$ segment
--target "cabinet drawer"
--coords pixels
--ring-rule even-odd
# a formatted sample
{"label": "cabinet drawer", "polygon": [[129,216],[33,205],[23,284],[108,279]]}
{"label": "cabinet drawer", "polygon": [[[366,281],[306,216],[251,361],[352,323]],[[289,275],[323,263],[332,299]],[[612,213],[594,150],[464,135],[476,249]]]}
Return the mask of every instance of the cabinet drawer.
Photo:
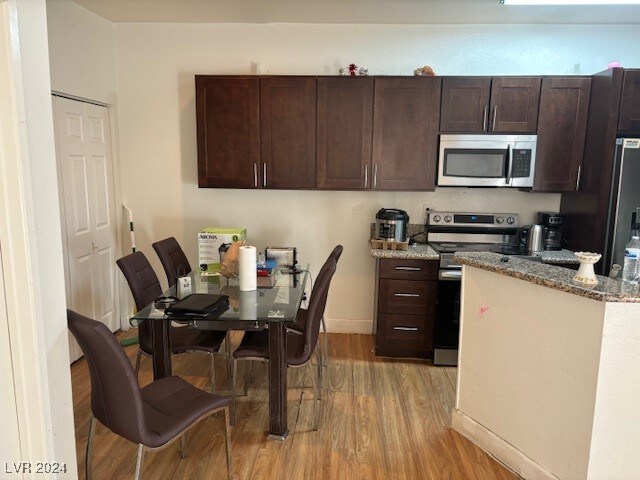
{"label": "cabinet drawer", "polygon": [[437,280],[438,261],[434,260],[421,260],[399,259],[381,259],[379,266],[379,278],[411,280]]}
{"label": "cabinet drawer", "polygon": [[437,288],[437,283],[430,281],[421,281],[399,280],[380,279],[378,303],[378,312],[385,314],[428,315],[433,315],[435,311]]}
{"label": "cabinet drawer", "polygon": [[376,345],[380,347],[384,347],[408,349],[418,349],[426,351],[432,350],[433,342],[434,316],[404,315],[387,315],[379,314],[378,319]]}

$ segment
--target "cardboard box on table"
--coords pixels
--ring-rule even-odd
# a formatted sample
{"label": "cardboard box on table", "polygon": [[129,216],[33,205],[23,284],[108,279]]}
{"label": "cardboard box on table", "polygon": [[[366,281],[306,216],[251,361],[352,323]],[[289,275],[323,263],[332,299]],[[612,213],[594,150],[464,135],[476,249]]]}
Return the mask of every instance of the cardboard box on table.
{"label": "cardboard box on table", "polygon": [[221,264],[226,250],[233,242],[240,241],[246,241],[246,229],[240,228],[225,228],[211,227],[201,230],[198,234],[199,267],[202,275],[218,275]]}

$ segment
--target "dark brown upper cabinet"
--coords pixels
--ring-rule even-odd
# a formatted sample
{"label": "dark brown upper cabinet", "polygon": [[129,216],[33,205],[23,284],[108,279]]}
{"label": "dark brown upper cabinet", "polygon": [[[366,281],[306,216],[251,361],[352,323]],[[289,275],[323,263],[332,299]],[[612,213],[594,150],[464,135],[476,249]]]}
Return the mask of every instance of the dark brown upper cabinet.
{"label": "dark brown upper cabinet", "polygon": [[198,187],[239,188],[258,188],[258,172],[260,161],[259,106],[259,81],[258,77],[250,78],[230,77],[196,76],[196,106],[197,128],[198,170]]}
{"label": "dark brown upper cabinet", "polygon": [[375,83],[372,172],[373,176],[371,185],[372,189],[389,190],[431,190],[435,188],[437,154],[438,122],[440,107],[441,79],[436,77],[408,77],[406,78],[376,78]]}
{"label": "dark brown upper cabinet", "polygon": [[356,190],[370,188],[373,176],[371,166],[373,108],[373,78],[363,77],[348,77],[318,77],[317,122],[317,187],[323,189],[343,189]]}
{"label": "dark brown upper cabinet", "polygon": [[618,130],[623,131],[631,131],[635,132],[640,131],[640,70],[625,70],[624,75],[622,95],[620,105],[620,112],[618,126]]}
{"label": "dark brown upper cabinet", "polygon": [[591,78],[573,77],[545,78],[542,82],[536,158],[536,166],[534,191],[561,192],[580,190],[580,176],[584,150],[591,82]]}
{"label": "dark brown upper cabinet", "polygon": [[261,154],[262,166],[260,179],[262,188],[302,189],[314,188],[316,184],[316,77],[288,77],[268,77],[260,79],[260,104]]}
{"label": "dark brown upper cabinet", "polygon": [[440,131],[448,133],[480,133],[484,132],[507,133],[536,133],[541,79],[536,77],[444,77],[442,88],[442,104],[440,126]]}

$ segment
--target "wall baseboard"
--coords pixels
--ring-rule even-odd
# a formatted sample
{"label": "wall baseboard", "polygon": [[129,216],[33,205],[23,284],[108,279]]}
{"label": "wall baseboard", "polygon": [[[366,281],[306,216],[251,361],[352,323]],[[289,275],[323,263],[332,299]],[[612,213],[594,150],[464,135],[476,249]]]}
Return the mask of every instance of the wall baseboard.
{"label": "wall baseboard", "polygon": [[512,445],[488,429],[457,409],[454,409],[452,413],[452,428],[470,440],[512,471],[524,479],[529,480],[559,480],[559,478],[531,459],[518,450]]}
{"label": "wall baseboard", "polygon": [[368,319],[325,319],[328,333],[347,333],[368,334],[372,334],[373,330],[373,321]]}

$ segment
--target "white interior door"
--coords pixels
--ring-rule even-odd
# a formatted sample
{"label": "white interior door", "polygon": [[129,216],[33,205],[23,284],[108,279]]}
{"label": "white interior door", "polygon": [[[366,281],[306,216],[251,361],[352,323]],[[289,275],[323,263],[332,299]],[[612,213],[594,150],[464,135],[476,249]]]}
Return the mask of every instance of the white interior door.
{"label": "white interior door", "polygon": [[[53,96],[53,108],[61,187],[60,193],[63,222],[63,242],[65,246],[67,303],[69,308],[102,322],[113,331],[117,330],[119,323],[116,307],[115,269],[116,243],[116,227],[113,188],[113,176],[109,121],[109,112],[107,108],[79,101]],[[74,339],[70,338],[70,356],[72,362],[82,355]]]}

